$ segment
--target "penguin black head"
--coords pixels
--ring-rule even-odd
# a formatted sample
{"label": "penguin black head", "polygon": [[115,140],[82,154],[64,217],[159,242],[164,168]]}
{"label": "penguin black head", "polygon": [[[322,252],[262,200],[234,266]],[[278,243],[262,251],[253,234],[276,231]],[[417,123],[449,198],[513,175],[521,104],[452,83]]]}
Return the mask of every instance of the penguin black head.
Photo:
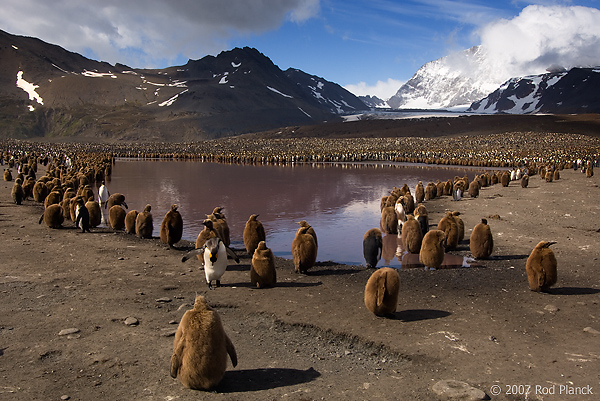
{"label": "penguin black head", "polygon": [[218,253],[221,241],[218,237],[215,237],[208,239],[205,245],[206,249],[209,253],[209,258],[212,263],[216,262],[218,258]]}

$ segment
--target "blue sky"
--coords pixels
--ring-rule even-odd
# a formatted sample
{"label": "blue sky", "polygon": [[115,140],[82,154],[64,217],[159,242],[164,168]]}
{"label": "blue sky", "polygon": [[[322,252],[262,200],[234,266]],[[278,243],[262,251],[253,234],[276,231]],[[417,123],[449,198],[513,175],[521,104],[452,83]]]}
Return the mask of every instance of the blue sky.
{"label": "blue sky", "polygon": [[[124,0],[84,1],[62,0],[3,0],[0,16],[0,28],[10,33],[36,37],[94,59],[138,67],[160,68],[187,63],[188,58],[197,59],[236,47],[248,46],[257,48],[283,70],[293,67],[337,83],[350,89],[356,94],[373,94],[388,98],[425,63],[483,42],[495,47],[504,58],[507,51],[516,53],[509,56],[523,65],[528,61],[519,59],[521,53],[533,54],[540,50],[539,59],[544,59],[545,54],[563,53],[545,42],[560,40],[551,36],[555,26],[567,43],[560,46],[571,48],[568,57],[579,60],[579,50],[585,62],[594,63],[600,48],[600,23],[599,0],[544,1],[414,0],[399,1],[383,0],[356,1],[350,0]],[[519,48],[522,41],[537,48]],[[581,41],[574,51],[571,43]]]}

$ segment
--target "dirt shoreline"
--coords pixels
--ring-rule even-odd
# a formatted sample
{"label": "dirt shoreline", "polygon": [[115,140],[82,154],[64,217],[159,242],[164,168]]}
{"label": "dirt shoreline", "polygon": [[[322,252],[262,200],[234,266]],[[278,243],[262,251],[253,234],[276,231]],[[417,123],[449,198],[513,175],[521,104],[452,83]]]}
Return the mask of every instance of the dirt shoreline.
{"label": "dirt shoreline", "polygon": [[[494,400],[594,400],[600,393],[600,263],[599,175],[589,178],[572,170],[562,170],[560,180],[548,183],[534,176],[525,190],[516,181],[506,188],[496,185],[482,189],[479,199],[465,198],[457,203],[446,197],[427,202],[431,224],[437,223],[445,210],[459,210],[466,226],[466,238],[454,254],[469,256],[468,235],[482,217],[487,217],[496,243],[493,257],[480,267],[436,270],[400,269],[401,290],[395,319],[376,318],[363,305],[363,288],[371,272],[362,267],[321,262],[307,275],[296,275],[290,260],[277,259],[278,286],[260,291],[249,286],[250,258],[239,249],[240,265],[231,264],[223,279],[224,286],[209,292],[196,262],[181,263],[181,254],[192,247],[190,243],[177,244],[179,249],[170,250],[157,239],[147,240],[101,228],[82,235],[67,222],[64,229],[52,230],[38,223],[43,206],[28,200],[21,207],[11,203],[11,182],[1,182],[0,191],[1,272],[0,277],[0,398],[14,400],[57,399],[67,395],[71,400],[124,399],[315,400],[319,399],[356,400],[436,400],[432,385],[443,379],[461,380],[483,391]],[[189,308],[196,294],[203,294],[219,312],[238,353],[239,365],[229,369],[215,392],[190,391],[168,375],[173,334],[184,311]],[[541,239],[558,241],[553,247],[558,261],[558,282],[548,295],[529,291],[524,266],[529,252]],[[560,386],[591,387],[594,395],[559,395]],[[519,385],[529,386],[530,394],[509,395],[510,390],[520,391]],[[123,321],[132,316],[140,322],[129,327]],[[77,328],[78,333],[59,335],[62,329]],[[554,386],[556,395],[542,393]],[[501,394],[492,394],[497,384]]]}

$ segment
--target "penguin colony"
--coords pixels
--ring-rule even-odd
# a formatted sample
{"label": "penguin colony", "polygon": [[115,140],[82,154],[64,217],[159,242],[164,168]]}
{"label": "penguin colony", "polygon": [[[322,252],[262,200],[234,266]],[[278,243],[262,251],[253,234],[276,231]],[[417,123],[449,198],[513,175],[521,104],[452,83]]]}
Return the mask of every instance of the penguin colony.
{"label": "penguin colony", "polygon": [[[125,200],[123,195],[109,196],[103,181],[97,203],[89,183],[110,178],[111,157],[103,157],[104,168],[96,168],[92,173],[81,164],[76,174],[67,175],[67,170],[58,164],[48,169],[48,174],[37,181],[28,174],[25,185],[19,176],[13,188],[13,200],[18,204],[29,197],[45,205],[45,210],[39,221],[51,228],[60,228],[65,219],[70,219],[85,232],[96,225],[98,207],[109,210],[109,223],[114,229],[141,232],[141,228],[126,223]],[[386,224],[386,232],[398,234],[398,226],[405,243],[412,244],[411,234],[421,233],[421,246],[408,246],[408,252],[417,253],[424,266],[438,268],[442,264],[445,248],[453,246],[454,240],[448,242],[448,237],[453,237],[452,223],[442,223],[443,230],[429,230],[426,208],[421,203],[415,210],[413,202],[420,203],[441,196],[451,195],[458,201],[467,188],[470,197],[477,197],[479,188],[501,182],[505,187],[515,180],[520,180],[522,187],[526,189],[530,174],[536,174],[536,166],[530,166],[521,178],[521,170],[480,176],[471,182],[465,177],[443,182],[429,183],[425,189],[420,181],[415,191],[415,199],[405,187],[393,191],[391,199],[382,199],[382,210],[392,207],[398,225],[395,230]],[[184,386],[196,389],[209,389],[218,384],[222,378],[227,365],[227,354],[235,367],[238,359],[233,344],[224,332],[217,313],[211,308],[202,296],[197,296],[193,310],[187,311],[180,323],[175,337],[171,362],[171,376],[179,378]],[[225,271],[227,254],[237,258],[225,244],[230,238],[222,208],[216,207],[204,222],[205,228],[198,236],[197,249],[184,256],[185,261],[195,254],[203,258],[207,283],[210,289],[213,280],[220,286],[220,279]],[[387,316],[394,313],[397,307],[399,292],[399,275],[395,269],[381,268],[372,274],[365,287],[365,307],[377,316]],[[534,291],[547,291],[556,281],[557,261],[549,246],[555,242],[541,241],[534,249],[527,261],[526,270],[530,288]],[[276,285],[276,276],[273,253],[266,247],[263,228],[262,237],[257,228],[253,228],[248,236],[247,252],[253,255],[250,275],[252,283],[261,288]],[[318,245],[314,230],[307,222],[302,221],[292,244],[296,271],[304,273],[315,264]],[[474,229],[470,239],[471,252],[475,258],[488,258],[493,250],[493,241],[487,220],[483,219]],[[375,268],[381,255],[381,231],[373,228],[364,235],[363,248],[367,267]],[[559,166],[546,165],[539,168],[541,178],[548,183],[560,179]],[[456,225],[458,242],[464,235],[464,226],[460,227],[459,212],[449,213],[444,218]],[[178,241],[178,229],[172,234],[165,228],[164,238],[161,224],[161,240],[170,246]],[[130,220],[136,222],[142,213],[149,214],[150,204],[142,212],[132,211]],[[589,163],[581,169],[590,178],[593,174],[593,165]],[[174,204],[162,222],[172,221],[168,214],[177,210]],[[12,181],[11,171],[5,169],[5,180]],[[251,215],[247,225],[256,219],[257,215]],[[67,156],[63,161],[73,163]],[[180,216],[175,221],[182,223]],[[31,170],[35,164],[29,163]]]}

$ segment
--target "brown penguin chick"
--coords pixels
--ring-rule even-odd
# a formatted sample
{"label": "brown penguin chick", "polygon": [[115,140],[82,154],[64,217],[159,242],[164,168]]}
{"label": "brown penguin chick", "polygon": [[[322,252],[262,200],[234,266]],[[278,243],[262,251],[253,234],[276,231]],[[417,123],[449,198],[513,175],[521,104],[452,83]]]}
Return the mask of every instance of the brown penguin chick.
{"label": "brown penguin chick", "polygon": [[34,201],[41,203],[43,203],[46,197],[49,193],[48,189],[43,181],[39,180],[35,182],[33,189],[33,193],[32,193]]}
{"label": "brown penguin chick", "polygon": [[152,238],[153,226],[153,220],[151,212],[151,205],[147,204],[142,212],[140,212],[136,218],[136,235],[140,238],[148,239]]}
{"label": "brown penguin chick", "polygon": [[89,200],[94,200],[94,192],[91,188],[90,185],[85,185],[82,189],[80,195],[84,200],[84,202],[87,202]]}
{"label": "brown penguin chick", "polygon": [[526,264],[526,270],[530,289],[537,292],[546,291],[557,282],[557,261],[553,252],[549,247],[557,242],[541,241],[534,248],[528,258]]}
{"label": "brown penguin chick", "polygon": [[139,213],[139,211],[135,210],[131,210],[125,214],[124,224],[126,233],[135,235],[135,227],[136,219]]}
{"label": "brown penguin chick", "polygon": [[450,250],[456,249],[458,245],[459,232],[458,231],[458,226],[454,218],[453,213],[448,211],[438,224],[437,229],[442,230],[445,234],[445,249]]}
{"label": "brown penguin chick", "polygon": [[33,188],[35,184],[35,180],[31,177],[28,178],[27,177],[23,185],[24,196],[24,200],[27,200],[28,198],[33,196]]}
{"label": "brown penguin chick", "polygon": [[64,219],[61,206],[57,204],[52,204],[47,207],[42,215],[39,220],[39,225],[43,221],[49,228],[56,229],[61,228],[64,221]]}
{"label": "brown penguin chick", "polygon": [[227,247],[230,245],[230,231],[225,215],[222,213],[223,207],[215,207],[211,215],[207,215],[207,218],[213,222],[213,229],[217,232],[219,237]]}
{"label": "brown penguin chick", "polygon": [[68,220],[72,220],[71,217],[70,212],[71,200],[74,198],[69,198],[67,199],[62,199],[64,200],[60,203],[62,210],[62,211],[64,218]]}
{"label": "brown penguin chick", "polygon": [[316,264],[317,246],[314,237],[308,233],[309,227],[303,226],[298,229],[292,243],[292,247],[291,247],[295,270],[298,273],[305,273]]}
{"label": "brown penguin chick", "polygon": [[176,243],[180,241],[182,237],[183,229],[183,221],[181,215],[177,210],[178,207],[177,204],[172,204],[170,211],[167,212],[161,224],[160,231],[160,238],[161,242],[167,244],[171,247]]}
{"label": "brown penguin chick", "polygon": [[22,185],[22,180],[19,178],[17,178],[12,188],[11,193],[12,198],[14,203],[18,205],[21,205],[24,198],[25,198],[24,191]]}
{"label": "brown penguin chick", "polygon": [[170,373],[173,378],[178,378],[185,387],[200,390],[207,390],[216,386],[222,379],[227,367],[227,356],[229,355],[233,366],[237,366],[237,354],[233,344],[225,332],[219,314],[208,305],[203,296],[198,295],[195,300],[194,308],[185,312],[180,322],[174,338],[173,353],[171,359]]}
{"label": "brown penguin chick", "polygon": [[398,218],[397,213],[394,207],[388,206],[383,209],[381,213],[380,224],[381,230],[386,234],[398,234]]}
{"label": "brown penguin chick", "polygon": [[593,169],[592,164],[588,164],[588,165],[586,169],[586,178],[590,178],[593,177]]}
{"label": "brown penguin chick", "polygon": [[449,179],[444,183],[444,196],[450,196],[452,195],[453,185],[453,181]]}
{"label": "brown penguin chick", "polygon": [[510,174],[507,172],[509,171],[504,171],[501,176],[500,182],[503,187],[508,187],[510,182]]}
{"label": "brown penguin chick", "polygon": [[529,177],[528,175],[524,175],[521,179],[521,187],[523,188],[527,188],[528,186],[529,181]]}
{"label": "brown penguin chick", "polygon": [[553,174],[553,180],[555,181],[560,179],[560,176],[559,169],[556,169]]}
{"label": "brown penguin chick", "polygon": [[4,169],[4,180],[8,182],[13,180],[12,175],[12,173],[10,169]]}
{"label": "brown penguin chick", "polygon": [[127,209],[128,207],[125,201],[125,197],[123,194],[119,193],[113,193],[113,194],[109,196],[106,206],[109,211],[114,205],[121,205],[125,208]]}
{"label": "brown penguin chick", "polygon": [[488,259],[491,255],[493,251],[493,239],[491,231],[486,219],[482,219],[481,222],[474,227],[470,237],[470,251],[474,258],[479,259]]}
{"label": "brown penguin chick", "polygon": [[260,242],[266,240],[266,236],[264,228],[261,222],[257,220],[258,214],[252,214],[246,223],[243,233],[243,241],[246,249],[249,255],[253,255],[255,250]]}
{"label": "brown penguin chick", "polygon": [[421,180],[419,181],[416,186],[415,189],[415,201],[417,204],[423,202],[425,198],[425,190]]}
{"label": "brown penguin chick", "polygon": [[479,196],[480,186],[479,182],[477,180],[473,180],[469,185],[468,192],[470,197],[475,198],[476,198]]}
{"label": "brown penguin chick", "polygon": [[215,237],[220,237],[214,228],[212,220],[206,218],[203,222],[204,227],[202,231],[198,235],[195,246],[197,248],[201,248],[205,244],[208,239]]}
{"label": "brown penguin chick", "polygon": [[313,237],[315,244],[318,250],[318,242],[316,233],[313,227],[308,224],[307,221],[303,220],[300,221],[296,223],[301,227],[307,227],[307,229],[306,233],[311,235]]}
{"label": "brown penguin chick", "polygon": [[440,230],[431,230],[424,236],[419,255],[419,261],[427,267],[438,269],[442,264],[444,259],[445,253],[444,245],[446,237],[445,233]]}
{"label": "brown penguin chick", "polygon": [[265,241],[261,240],[253,253],[250,274],[250,282],[258,288],[273,287],[276,283],[276,276],[275,259],[272,250],[267,247]]}
{"label": "brown penguin chick", "polygon": [[411,253],[415,253],[416,254],[420,252],[423,236],[419,222],[416,220],[412,214],[408,214],[406,222],[402,226],[401,234],[402,240],[406,250]]}
{"label": "brown penguin chick", "polygon": [[553,180],[553,171],[550,169],[549,168],[546,172],[545,177],[545,181],[548,182],[552,182]]}
{"label": "brown penguin chick", "polygon": [[458,233],[458,240],[459,244],[464,238],[465,234],[465,229],[463,220],[460,218],[460,214],[462,214],[458,211],[453,211],[452,214],[457,225]]}
{"label": "brown penguin chick", "polygon": [[438,180],[437,179],[435,186],[436,184],[436,197],[442,197],[444,194],[444,189],[445,183]]}
{"label": "brown penguin chick", "polygon": [[415,201],[413,196],[409,193],[405,195],[403,195],[404,202],[403,203],[404,209],[406,214],[411,214],[414,212],[415,206]]}
{"label": "brown penguin chick", "polygon": [[125,227],[125,221],[126,211],[119,205],[113,205],[109,210],[109,224],[112,229],[117,230],[123,230]]}
{"label": "brown penguin chick", "polygon": [[388,267],[384,267],[377,270],[371,275],[367,282],[365,287],[364,300],[366,308],[377,316],[386,316],[393,315],[397,309],[399,290],[399,276],[396,270]]}
{"label": "brown penguin chick", "polygon": [[48,194],[44,200],[44,206],[47,207],[52,204],[58,204],[61,202],[62,198],[60,192],[52,190],[49,194]]}
{"label": "brown penguin chick", "polygon": [[85,203],[85,207],[88,209],[89,217],[89,225],[93,228],[98,226],[101,224],[102,216],[100,206],[98,202],[94,200],[89,200]]}
{"label": "brown penguin chick", "polygon": [[425,188],[425,195],[424,200],[426,201],[431,200],[435,198],[437,194],[437,189],[435,183],[429,182]]}

